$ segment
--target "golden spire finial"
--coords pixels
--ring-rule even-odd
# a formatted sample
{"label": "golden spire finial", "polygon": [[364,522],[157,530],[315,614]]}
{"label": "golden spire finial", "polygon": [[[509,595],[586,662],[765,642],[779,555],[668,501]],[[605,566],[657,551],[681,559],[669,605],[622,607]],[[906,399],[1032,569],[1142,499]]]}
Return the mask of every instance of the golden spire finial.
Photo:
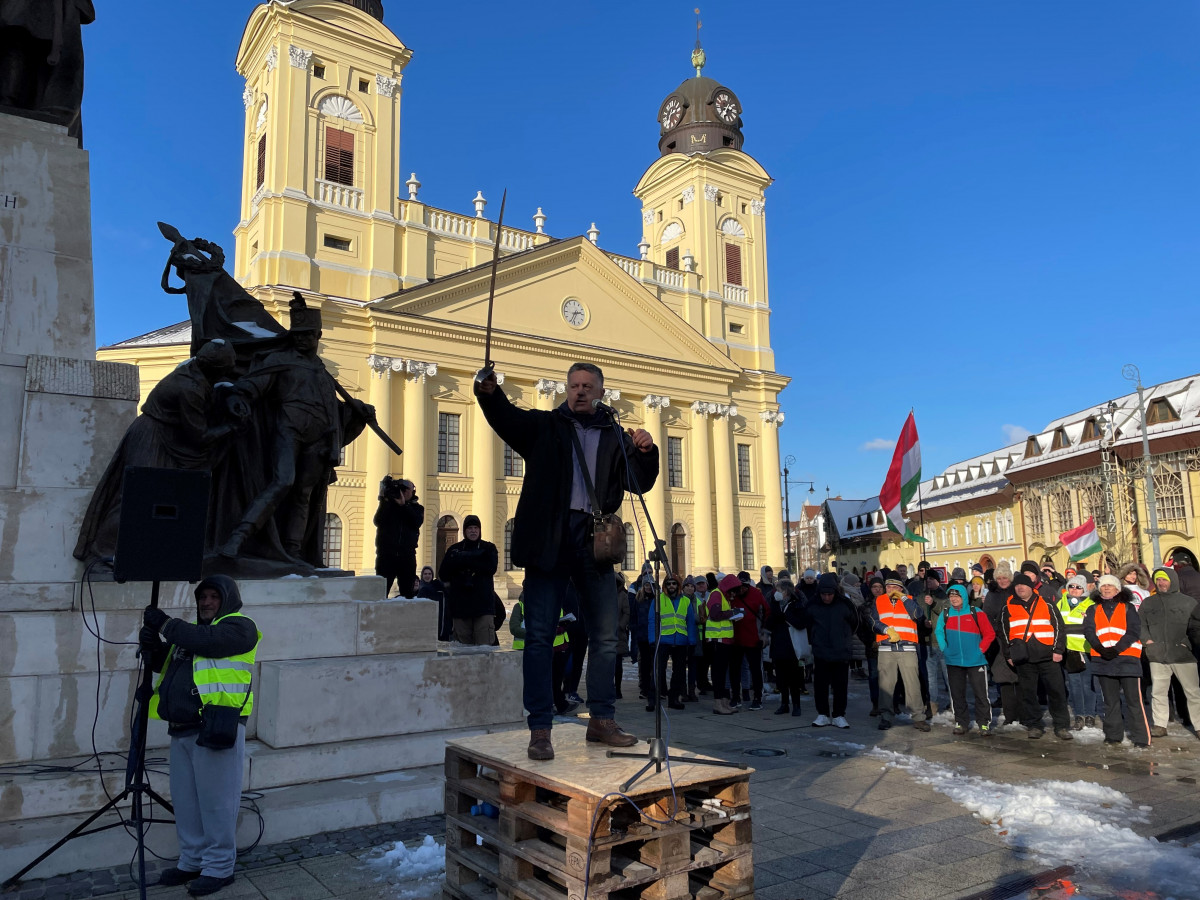
{"label": "golden spire finial", "polygon": [[695,68],[697,77],[701,77],[701,73],[706,61],[706,57],[701,45],[700,36],[700,30],[702,26],[699,7],[694,10],[697,17],[696,30],[697,28],[697,38],[695,48],[692,54],[691,59],[692,64]]}

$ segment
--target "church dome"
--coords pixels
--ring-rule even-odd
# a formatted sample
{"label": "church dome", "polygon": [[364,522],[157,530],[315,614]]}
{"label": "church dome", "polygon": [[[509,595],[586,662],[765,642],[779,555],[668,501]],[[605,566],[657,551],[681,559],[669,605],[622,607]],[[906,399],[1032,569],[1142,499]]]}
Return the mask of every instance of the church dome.
{"label": "church dome", "polygon": [[686,154],[703,153],[720,147],[741,149],[743,143],[741,111],[741,104],[732,90],[713,79],[701,74],[705,61],[704,52],[698,47],[691,57],[697,74],[683,82],[662,101],[658,114],[660,133],[659,148],[662,155],[677,152]]}
{"label": "church dome", "polygon": [[383,22],[384,13],[382,0],[339,0],[339,2],[343,2],[367,13],[379,21]]}

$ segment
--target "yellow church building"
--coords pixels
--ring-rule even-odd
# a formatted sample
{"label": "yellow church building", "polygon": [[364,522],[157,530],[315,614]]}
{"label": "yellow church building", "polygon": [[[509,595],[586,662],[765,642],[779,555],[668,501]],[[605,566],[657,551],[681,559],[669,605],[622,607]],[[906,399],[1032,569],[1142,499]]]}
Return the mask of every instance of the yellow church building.
{"label": "yellow church building", "polygon": [[[741,104],[733,90],[703,75],[704,51],[693,53],[694,71],[659,104],[659,154],[634,186],[643,226],[638,258],[603,251],[594,225],[586,236],[552,238],[539,208],[531,231],[498,225],[484,214],[489,201],[477,193],[472,214],[435,208],[422,203],[416,174],[403,181],[398,168],[402,82],[412,52],[383,24],[379,0],[270,0],[252,11],[235,62],[245,81],[245,163],[231,274],[286,324],[286,302],[295,288],[323,313],[322,357],[332,373],[355,395],[375,406],[379,423],[405,450],[397,457],[368,432],[349,446],[328,499],[326,530],[327,564],[370,574],[374,564],[373,515],[379,481],[387,474],[412,479],[426,510],[418,563],[436,563],[469,513],[481,517],[484,536],[505,549],[523,473],[523,461],[494,436],[473,399],[472,380],[483,359],[491,258],[500,243],[491,355],[508,396],[520,407],[549,409],[562,402],[566,370],[578,359],[603,367],[608,398],[628,427],[645,427],[661,448],[662,471],[646,503],[679,571],[736,571],[784,561],[778,429],[784,423],[778,396],[790,379],[777,373],[770,341],[764,194],[772,178],[742,147]],[[99,358],[139,365],[142,397],[188,353],[189,329],[185,322],[101,349]],[[651,540],[642,512],[628,505],[621,511],[631,537],[624,570],[638,570]],[[507,589],[516,589],[522,576],[503,553]]]}

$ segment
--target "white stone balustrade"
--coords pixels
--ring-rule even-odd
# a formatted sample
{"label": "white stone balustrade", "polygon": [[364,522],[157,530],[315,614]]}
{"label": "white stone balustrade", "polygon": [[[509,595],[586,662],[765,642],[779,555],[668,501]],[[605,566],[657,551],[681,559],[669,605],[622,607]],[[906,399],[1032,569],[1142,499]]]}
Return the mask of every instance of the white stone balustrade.
{"label": "white stone balustrade", "polygon": [[323,203],[356,211],[363,211],[363,193],[362,189],[316,178],[316,201]]}
{"label": "white stone balustrade", "polygon": [[500,245],[502,249],[514,252],[519,252],[531,249],[535,246],[535,236],[531,233],[505,227],[501,229],[500,240]]}
{"label": "white stone balustrade", "polygon": [[660,284],[669,287],[673,287],[682,289],[685,285],[685,277],[683,273],[669,268],[661,267],[656,265],[654,268],[654,279]]}
{"label": "white stone balustrade", "polygon": [[723,296],[726,301],[741,303],[749,303],[749,292],[747,287],[726,283],[723,286]]}
{"label": "white stone balustrade", "polygon": [[462,216],[436,209],[426,209],[426,225],[433,231],[457,237],[470,238],[474,236],[474,220],[469,217]]}
{"label": "white stone balustrade", "polygon": [[610,254],[610,258],[619,266],[629,274],[636,278],[640,278],[640,261],[618,255]]}

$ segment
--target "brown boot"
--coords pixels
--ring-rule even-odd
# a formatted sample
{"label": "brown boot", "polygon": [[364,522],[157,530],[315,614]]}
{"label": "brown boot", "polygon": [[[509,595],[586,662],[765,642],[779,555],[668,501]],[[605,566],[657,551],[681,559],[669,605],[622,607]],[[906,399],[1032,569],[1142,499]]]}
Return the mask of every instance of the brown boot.
{"label": "brown boot", "polygon": [[551,740],[551,729],[532,729],[527,752],[528,756],[531,760],[553,760],[555,755]]}
{"label": "brown boot", "polygon": [[587,741],[600,743],[616,747],[627,747],[635,744],[639,741],[634,735],[624,732],[617,724],[614,719],[601,719],[591,718],[589,722],[586,735]]}

